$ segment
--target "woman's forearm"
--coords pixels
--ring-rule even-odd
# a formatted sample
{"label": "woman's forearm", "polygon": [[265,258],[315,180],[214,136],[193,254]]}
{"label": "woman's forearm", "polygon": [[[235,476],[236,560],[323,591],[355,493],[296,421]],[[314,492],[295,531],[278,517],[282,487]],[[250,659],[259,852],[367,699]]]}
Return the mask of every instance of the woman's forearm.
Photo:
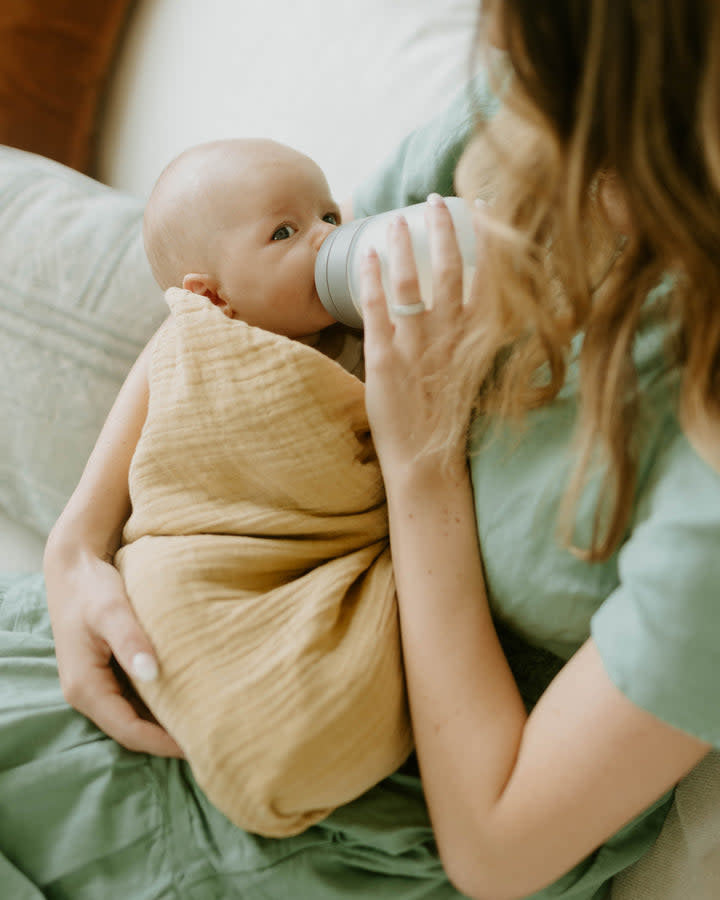
{"label": "woman's forearm", "polygon": [[469,476],[465,470],[449,476],[426,470],[416,478],[410,466],[398,476],[387,478],[393,559],[399,600],[404,657],[418,756],[433,823],[443,859],[452,876],[454,859],[481,858],[477,824],[491,821],[491,812],[511,773],[526,722],[525,708],[495,633],[487,603]]}
{"label": "woman's forearm", "polygon": [[595,644],[590,638],[556,677],[528,717],[490,618],[476,533],[473,499],[468,475],[442,476],[440,469],[411,465],[386,474],[393,552],[410,707],[423,782],[440,852],[449,876],[464,893],[477,898],[521,898],[554,881],[674,785],[707,751],[710,746],[664,723],[631,702],[610,682]]}

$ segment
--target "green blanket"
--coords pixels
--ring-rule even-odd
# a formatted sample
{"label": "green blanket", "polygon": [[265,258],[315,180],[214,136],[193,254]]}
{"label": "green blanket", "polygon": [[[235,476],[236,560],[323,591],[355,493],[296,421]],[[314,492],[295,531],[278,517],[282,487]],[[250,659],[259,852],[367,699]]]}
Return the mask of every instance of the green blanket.
{"label": "green blanket", "polygon": [[[300,835],[281,839],[262,838],[237,829],[205,799],[184,762],[150,757],[124,750],[66,704],[60,688],[41,575],[0,578],[0,896],[9,900],[237,900],[459,900],[460,896],[448,883],[438,859],[418,777],[407,767]],[[538,897],[584,900],[606,896],[599,887],[618,864],[611,842]],[[541,660],[533,675],[548,677],[555,663]]]}
{"label": "green blanket", "polygon": [[260,838],[237,829],[208,803],[183,762],[149,757],[124,750],[66,704],[60,689],[41,576],[18,578],[0,577],[0,896],[9,900],[39,900],[43,898],[70,900],[214,900],[284,898],[291,900],[377,896],[378,886],[387,883],[382,897],[437,900],[460,897],[448,884],[437,857],[417,776],[400,772],[319,825],[294,838],[278,840]]}

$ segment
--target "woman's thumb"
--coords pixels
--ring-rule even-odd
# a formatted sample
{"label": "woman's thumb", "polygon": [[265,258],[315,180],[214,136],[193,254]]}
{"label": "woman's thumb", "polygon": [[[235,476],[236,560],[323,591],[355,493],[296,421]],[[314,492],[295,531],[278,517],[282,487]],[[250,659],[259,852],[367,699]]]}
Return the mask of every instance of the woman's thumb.
{"label": "woman's thumb", "polygon": [[158,665],[156,659],[152,654],[142,650],[139,650],[132,655],[130,667],[130,673],[133,678],[145,683],[154,681],[158,675]]}
{"label": "woman's thumb", "polygon": [[103,636],[119,665],[132,678],[142,682],[152,682],[158,677],[158,663],[151,644],[137,620],[128,602],[120,602],[118,597],[111,610],[107,610],[103,623]]}

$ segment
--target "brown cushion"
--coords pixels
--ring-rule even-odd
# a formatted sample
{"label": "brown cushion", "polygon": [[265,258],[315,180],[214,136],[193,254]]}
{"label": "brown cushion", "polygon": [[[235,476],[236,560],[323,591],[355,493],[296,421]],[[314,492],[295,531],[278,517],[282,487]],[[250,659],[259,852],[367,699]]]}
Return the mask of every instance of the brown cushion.
{"label": "brown cushion", "polygon": [[0,142],[49,157],[84,172],[88,172],[92,163],[95,125],[99,102],[118,41],[133,0],[2,0],[0,7]]}

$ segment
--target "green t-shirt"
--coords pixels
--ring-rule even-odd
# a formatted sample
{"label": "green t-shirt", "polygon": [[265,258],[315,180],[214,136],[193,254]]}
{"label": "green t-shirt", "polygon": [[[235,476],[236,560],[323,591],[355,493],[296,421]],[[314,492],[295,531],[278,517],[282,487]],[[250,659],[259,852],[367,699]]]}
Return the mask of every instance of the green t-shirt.
{"label": "green t-shirt", "polygon": [[[637,340],[634,355],[642,392],[642,405],[635,433],[639,447],[638,481],[628,533],[617,552],[603,563],[587,564],[561,545],[557,535],[557,513],[571,463],[570,443],[576,416],[577,363],[573,359],[566,384],[555,402],[529,414],[524,432],[507,428],[490,440],[491,429],[477,425],[470,448],[478,527],[494,615],[526,639],[567,659],[591,633],[611,679],[631,700],[664,721],[720,747],[720,708],[716,696],[720,659],[720,474],[703,461],[683,434],[676,415],[677,375],[666,362],[663,296],[648,301],[648,318]],[[597,478],[589,482],[577,513],[578,540],[586,542],[597,497]]]}
{"label": "green t-shirt", "polygon": [[353,214],[358,218],[425,201],[429,193],[436,192],[444,196],[453,195],[453,179],[455,168],[468,140],[475,128],[478,118],[487,118],[495,112],[498,106],[497,98],[490,92],[485,75],[481,74],[459,92],[451,104],[437,116],[405,138],[371,177],[358,188],[353,197]]}
{"label": "green t-shirt", "polygon": [[[628,535],[617,552],[604,563],[588,564],[562,546],[558,536],[558,510],[571,465],[571,438],[577,411],[579,338],[564,387],[554,403],[530,413],[521,429],[476,422],[469,445],[478,532],[483,554],[491,606],[496,621],[531,644],[568,659],[592,633],[610,678],[629,699],[663,720],[720,748],[720,708],[715,693],[720,674],[720,475],[700,458],[681,430],[677,417],[678,373],[669,366],[665,351],[665,288],[648,298],[646,320],[638,334],[634,355],[640,385],[642,413],[638,421],[639,476]],[[483,117],[498,105],[481,77],[473,84],[474,102],[465,90],[446,111],[410,136],[355,196],[355,213],[368,215],[422,201],[430,191],[452,194],[454,168],[473,127],[473,109]],[[588,863],[603,855],[603,848],[553,886],[532,897],[589,900],[604,896],[606,878],[633,862],[655,840],[670,801],[665,797],[612,840],[612,867],[594,873]],[[576,537],[587,542],[599,480],[590,478],[577,512]]]}

